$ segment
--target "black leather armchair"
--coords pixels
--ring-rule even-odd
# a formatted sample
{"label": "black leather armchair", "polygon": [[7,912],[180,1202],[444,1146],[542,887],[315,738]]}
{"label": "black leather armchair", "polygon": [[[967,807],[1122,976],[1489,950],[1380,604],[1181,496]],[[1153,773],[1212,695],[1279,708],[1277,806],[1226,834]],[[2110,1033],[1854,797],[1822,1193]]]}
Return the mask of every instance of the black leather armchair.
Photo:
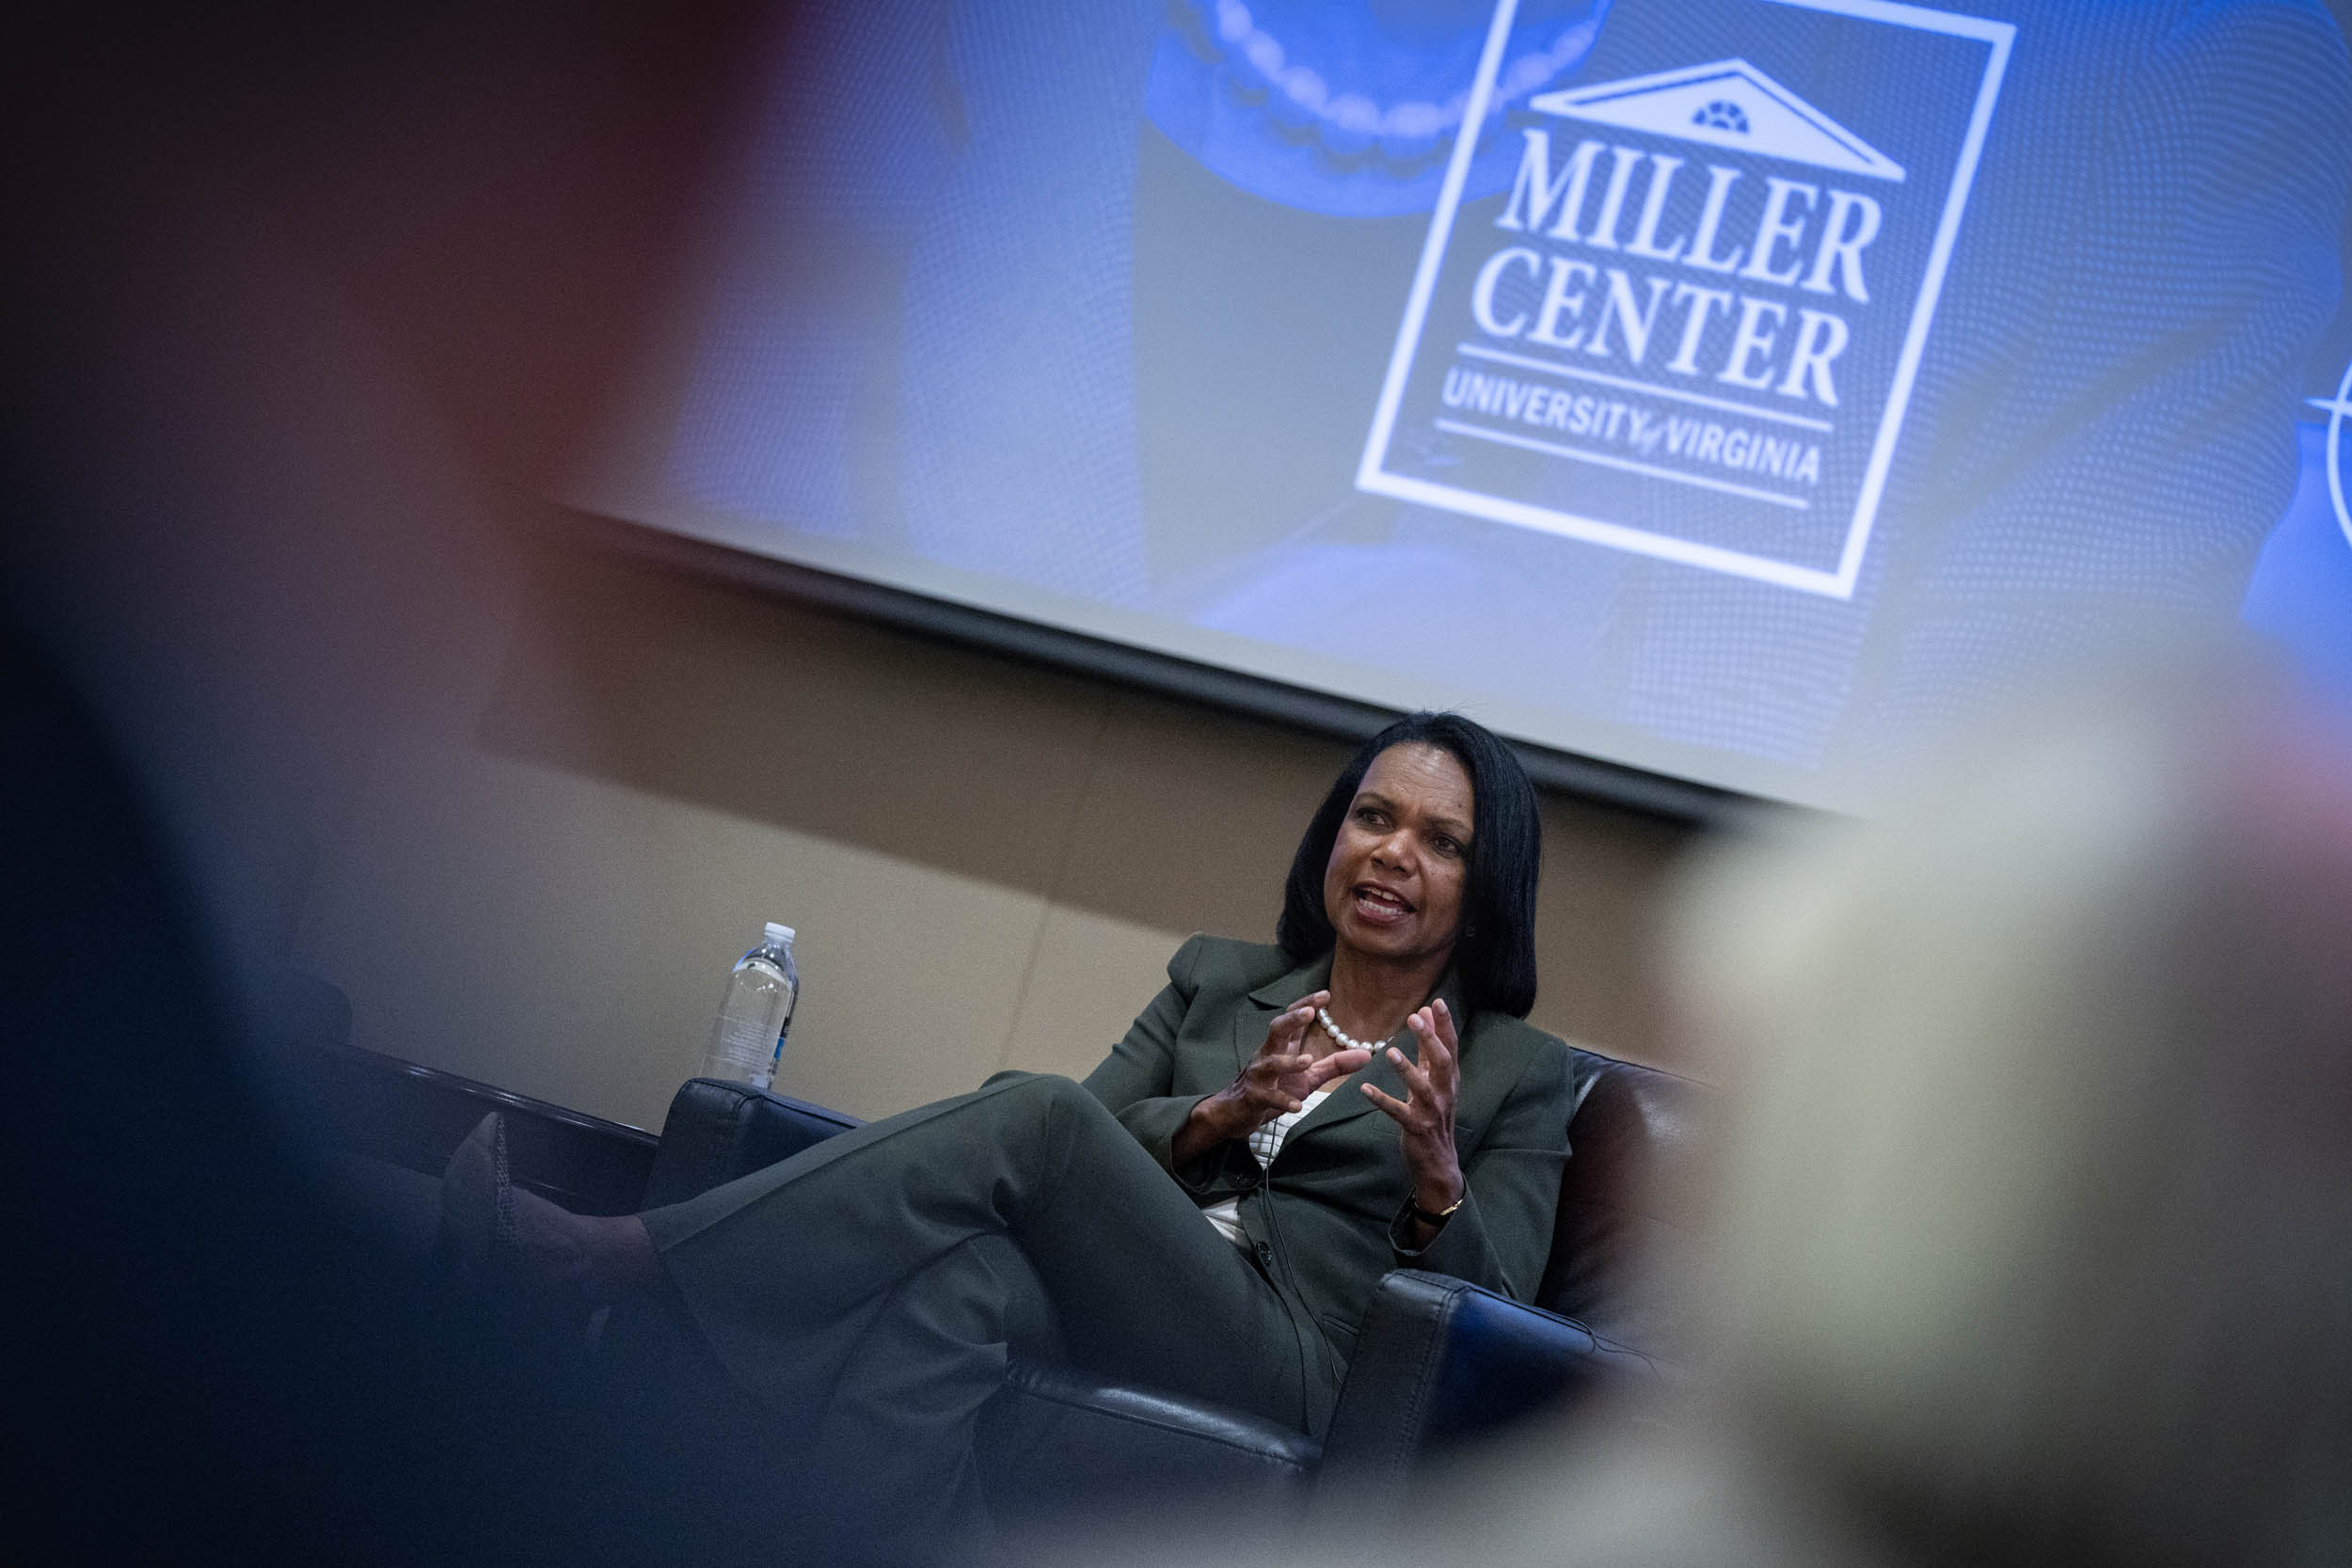
{"label": "black leather armchair", "polygon": [[[1401,1498],[1416,1468],[1456,1445],[1613,1381],[1656,1377],[1658,1355],[1677,1343],[1672,1306],[1654,1297],[1640,1259],[1682,1227],[1656,1174],[1692,1155],[1704,1092],[1692,1082],[1587,1052],[1573,1052],[1577,1099],[1551,1254],[1533,1307],[1451,1277],[1406,1270],[1386,1275],[1369,1305],[1332,1426],[1323,1444],[1254,1416],[1146,1387],[1107,1382],[1072,1365],[1016,1361],[982,1418],[979,1445],[984,1483],[998,1515],[1014,1520],[1216,1491],[1232,1503],[1277,1513],[1299,1510],[1320,1483],[1352,1497]],[[669,1111],[644,1199],[647,1208],[681,1200],[857,1125],[853,1117],[738,1084],[696,1078],[680,1088]]]}

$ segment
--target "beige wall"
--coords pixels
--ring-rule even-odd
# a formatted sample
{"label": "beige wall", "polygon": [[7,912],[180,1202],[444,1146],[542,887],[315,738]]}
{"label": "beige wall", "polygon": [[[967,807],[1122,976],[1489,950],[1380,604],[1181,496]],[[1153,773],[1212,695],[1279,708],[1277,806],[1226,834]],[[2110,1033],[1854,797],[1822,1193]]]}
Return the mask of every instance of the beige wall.
{"label": "beige wall", "polygon": [[[729,965],[770,917],[795,925],[804,993],[779,1087],[869,1117],[966,1088],[1003,1066],[1083,1074],[1157,987],[1173,946],[1196,928],[1268,941],[1296,833],[1349,749],[1344,744],[593,553],[555,551],[542,562],[501,670],[453,727],[385,747],[365,797],[323,848],[301,934],[310,962],[352,995],[357,1042],[625,1121],[656,1128],[675,1084],[694,1070]],[[1548,799],[1537,1023],[1617,1054],[1658,1060],[1636,956],[1661,871],[1688,835],[1643,816]]]}

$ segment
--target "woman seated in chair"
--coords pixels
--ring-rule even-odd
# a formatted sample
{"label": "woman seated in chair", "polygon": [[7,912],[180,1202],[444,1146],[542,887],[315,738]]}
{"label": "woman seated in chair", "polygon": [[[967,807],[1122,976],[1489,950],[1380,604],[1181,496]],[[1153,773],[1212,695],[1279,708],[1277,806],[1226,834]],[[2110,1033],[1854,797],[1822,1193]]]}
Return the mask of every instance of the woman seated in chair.
{"label": "woman seated in chair", "polygon": [[1382,1274],[1400,1266],[1442,1272],[1527,1298],[1546,1264],[1572,1104],[1565,1045],[1521,1022],[1536,992],[1532,931],[1541,832],[1534,792],[1514,756],[1490,733],[1459,716],[1420,714],[1391,724],[1350,760],[1310,823],[1286,883],[1277,947],[1196,935],[1169,961],[1169,982],[1087,1080],[1003,1072],[974,1092],[872,1123],[680,1204],[612,1220],[573,1215],[505,1184],[501,1126],[485,1121],[453,1162],[443,1193],[447,1244],[488,1274],[587,1304],[644,1301],[691,1327],[738,1391],[776,1414],[800,1452],[884,1525],[876,1556],[918,1556],[927,1542],[970,1543],[987,1521],[971,1461],[974,1422],[1013,1352],[1052,1354],[1321,1433],[1330,1418],[1359,1315]]}

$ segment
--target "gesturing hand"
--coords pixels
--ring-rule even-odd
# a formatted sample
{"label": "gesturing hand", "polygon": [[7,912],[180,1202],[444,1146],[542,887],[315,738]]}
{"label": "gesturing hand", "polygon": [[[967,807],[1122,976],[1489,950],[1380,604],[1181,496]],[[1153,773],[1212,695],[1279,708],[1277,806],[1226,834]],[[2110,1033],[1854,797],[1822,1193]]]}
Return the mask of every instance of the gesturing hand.
{"label": "gesturing hand", "polygon": [[[1449,1010],[1442,999],[1414,1012],[1407,1021],[1419,1042],[1418,1064],[1391,1046],[1387,1054],[1409,1093],[1402,1101],[1368,1083],[1360,1086],[1368,1099],[1399,1125],[1401,1148],[1413,1179],[1413,1203],[1430,1213],[1448,1211],[1462,1198],[1465,1185],[1454,1147],[1454,1116],[1458,1085],[1458,1037]],[[1424,1245],[1436,1228],[1416,1223]]]}
{"label": "gesturing hand", "polygon": [[1317,1058],[1309,1048],[1308,1039],[1317,1010],[1328,1002],[1329,992],[1317,990],[1274,1019],[1260,1048],[1232,1085],[1197,1103],[1176,1137],[1172,1152],[1180,1162],[1191,1159],[1216,1143],[1245,1136],[1278,1117],[1303,1109],[1306,1098],[1324,1085],[1365,1067],[1372,1053],[1362,1049],[1342,1049]]}

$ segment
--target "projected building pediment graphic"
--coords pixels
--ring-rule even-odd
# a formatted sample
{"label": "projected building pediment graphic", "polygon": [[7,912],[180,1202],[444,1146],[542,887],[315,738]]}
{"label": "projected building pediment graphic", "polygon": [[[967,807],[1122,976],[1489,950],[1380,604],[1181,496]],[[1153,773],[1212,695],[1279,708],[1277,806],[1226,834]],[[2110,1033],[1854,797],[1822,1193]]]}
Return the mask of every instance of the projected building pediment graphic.
{"label": "projected building pediment graphic", "polygon": [[1906,178],[1901,166],[1744,60],[1729,60],[1536,96],[1529,106],[1546,114],[1745,152],[1754,152],[1851,175],[1894,181]]}

